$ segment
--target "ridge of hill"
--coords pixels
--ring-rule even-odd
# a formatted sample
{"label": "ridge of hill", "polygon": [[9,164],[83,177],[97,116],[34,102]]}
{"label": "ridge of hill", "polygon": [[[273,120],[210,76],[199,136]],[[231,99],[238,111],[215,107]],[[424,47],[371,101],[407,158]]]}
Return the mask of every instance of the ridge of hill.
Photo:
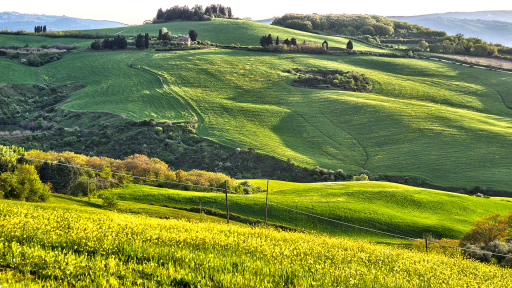
{"label": "ridge of hill", "polygon": [[[508,46],[512,46],[512,21],[485,20],[481,19],[472,19],[449,17],[441,17],[437,15],[432,15],[432,17],[421,16],[403,17],[387,17],[391,19],[403,21],[427,27],[432,29],[445,31],[450,35],[454,35],[461,33],[465,35],[465,37],[475,37],[483,39],[484,41],[502,44]],[[510,13],[512,18],[512,10]]]}
{"label": "ridge of hill", "polygon": [[126,24],[110,21],[100,20],[84,19],[65,16],[42,15],[36,14],[28,14],[13,12],[0,12],[0,30],[5,29],[15,31],[20,30],[33,31],[35,26],[41,26],[46,25],[48,31],[67,30],[94,29],[126,26]]}
{"label": "ridge of hill", "polygon": [[401,19],[412,18],[418,19],[429,18],[452,18],[463,19],[497,21],[512,22],[512,10],[490,10],[488,11],[464,12],[454,12],[440,13],[420,15],[408,16],[390,16],[386,18],[389,18],[403,21],[407,21]]}

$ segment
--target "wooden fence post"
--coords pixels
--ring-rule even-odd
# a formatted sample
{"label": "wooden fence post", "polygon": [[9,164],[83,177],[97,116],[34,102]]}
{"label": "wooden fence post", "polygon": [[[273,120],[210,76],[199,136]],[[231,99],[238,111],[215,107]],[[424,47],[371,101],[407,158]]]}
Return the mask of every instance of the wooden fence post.
{"label": "wooden fence post", "polygon": [[226,179],[225,183],[225,187],[224,191],[225,189],[226,199],[226,208],[227,220],[227,224],[229,224],[229,213],[228,198],[227,182],[228,182]]}
{"label": "wooden fence post", "polygon": [[266,197],[265,215],[265,224],[267,227],[267,219],[268,205],[268,201],[269,185],[269,180],[267,180],[267,184]]}

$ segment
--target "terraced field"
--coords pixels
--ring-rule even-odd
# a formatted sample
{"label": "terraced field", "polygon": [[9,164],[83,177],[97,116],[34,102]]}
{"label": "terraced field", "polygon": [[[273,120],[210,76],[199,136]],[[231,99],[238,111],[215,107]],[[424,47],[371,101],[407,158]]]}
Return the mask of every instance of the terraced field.
{"label": "terraced field", "polygon": [[[506,212],[512,209],[512,204],[502,199],[486,199],[411,187],[397,184],[368,182],[364,183],[351,182],[347,183],[303,184],[275,181],[270,182],[269,202],[281,205],[335,220],[413,238],[422,238],[424,232],[429,232],[438,238],[459,239],[471,226],[472,221],[495,212]],[[218,193],[191,192],[132,185],[109,192],[124,201],[181,207],[198,207],[200,202],[205,207],[225,211],[225,195]],[[388,242],[399,243],[402,239],[336,223],[270,205],[268,212],[269,222],[332,235]],[[264,202],[239,195],[229,195],[230,212],[256,219],[264,219]],[[266,180],[252,180],[253,185],[266,187]],[[249,196],[262,200],[265,200],[265,192]]]}

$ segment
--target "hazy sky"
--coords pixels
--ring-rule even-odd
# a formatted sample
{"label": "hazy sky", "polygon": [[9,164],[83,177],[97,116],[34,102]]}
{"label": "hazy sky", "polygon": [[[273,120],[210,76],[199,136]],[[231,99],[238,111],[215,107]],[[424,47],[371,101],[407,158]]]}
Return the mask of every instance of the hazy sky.
{"label": "hazy sky", "polygon": [[169,8],[175,5],[192,7],[196,4],[206,6],[214,3],[232,7],[234,16],[242,18],[249,17],[255,20],[271,18],[275,16],[280,16],[286,13],[351,14],[374,14],[386,16],[404,16],[450,12],[464,12],[494,10],[512,10],[512,1],[495,1],[491,2],[451,0],[433,0],[420,2],[408,0],[393,0],[389,1],[375,0],[351,1],[284,1],[280,0],[238,1],[231,0],[189,1],[163,1],[159,0],[129,1],[90,0],[86,1],[54,0],[26,0],[22,1],[4,0],[0,7],[0,12],[11,11],[33,14],[62,15],[73,17],[100,20],[107,20],[116,21],[128,24],[140,24],[145,20],[150,20],[155,16],[158,8]]}

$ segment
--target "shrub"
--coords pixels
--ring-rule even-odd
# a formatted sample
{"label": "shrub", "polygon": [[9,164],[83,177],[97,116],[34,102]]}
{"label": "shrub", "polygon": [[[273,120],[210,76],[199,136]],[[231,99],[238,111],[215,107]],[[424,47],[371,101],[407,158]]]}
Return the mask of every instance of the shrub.
{"label": "shrub", "polygon": [[353,176],[353,181],[369,181],[369,179],[367,175],[363,174],[362,174],[358,176]]}
{"label": "shrub", "polygon": [[30,66],[38,67],[41,66],[41,61],[39,57],[40,56],[34,55],[30,55],[27,59],[27,64]]}
{"label": "shrub", "polygon": [[163,129],[160,127],[155,127],[154,130],[155,134],[160,135],[163,133]]}
{"label": "shrub", "polygon": [[48,200],[51,192],[49,186],[41,182],[41,181],[34,166],[26,164],[20,164],[13,173],[8,172],[0,174],[0,189],[2,196],[8,199],[13,199],[32,202],[44,202]]}
{"label": "shrub", "polygon": [[103,200],[103,205],[109,208],[115,209],[116,208],[119,206],[119,202],[115,195],[109,193],[105,193],[101,195],[101,199]]}

